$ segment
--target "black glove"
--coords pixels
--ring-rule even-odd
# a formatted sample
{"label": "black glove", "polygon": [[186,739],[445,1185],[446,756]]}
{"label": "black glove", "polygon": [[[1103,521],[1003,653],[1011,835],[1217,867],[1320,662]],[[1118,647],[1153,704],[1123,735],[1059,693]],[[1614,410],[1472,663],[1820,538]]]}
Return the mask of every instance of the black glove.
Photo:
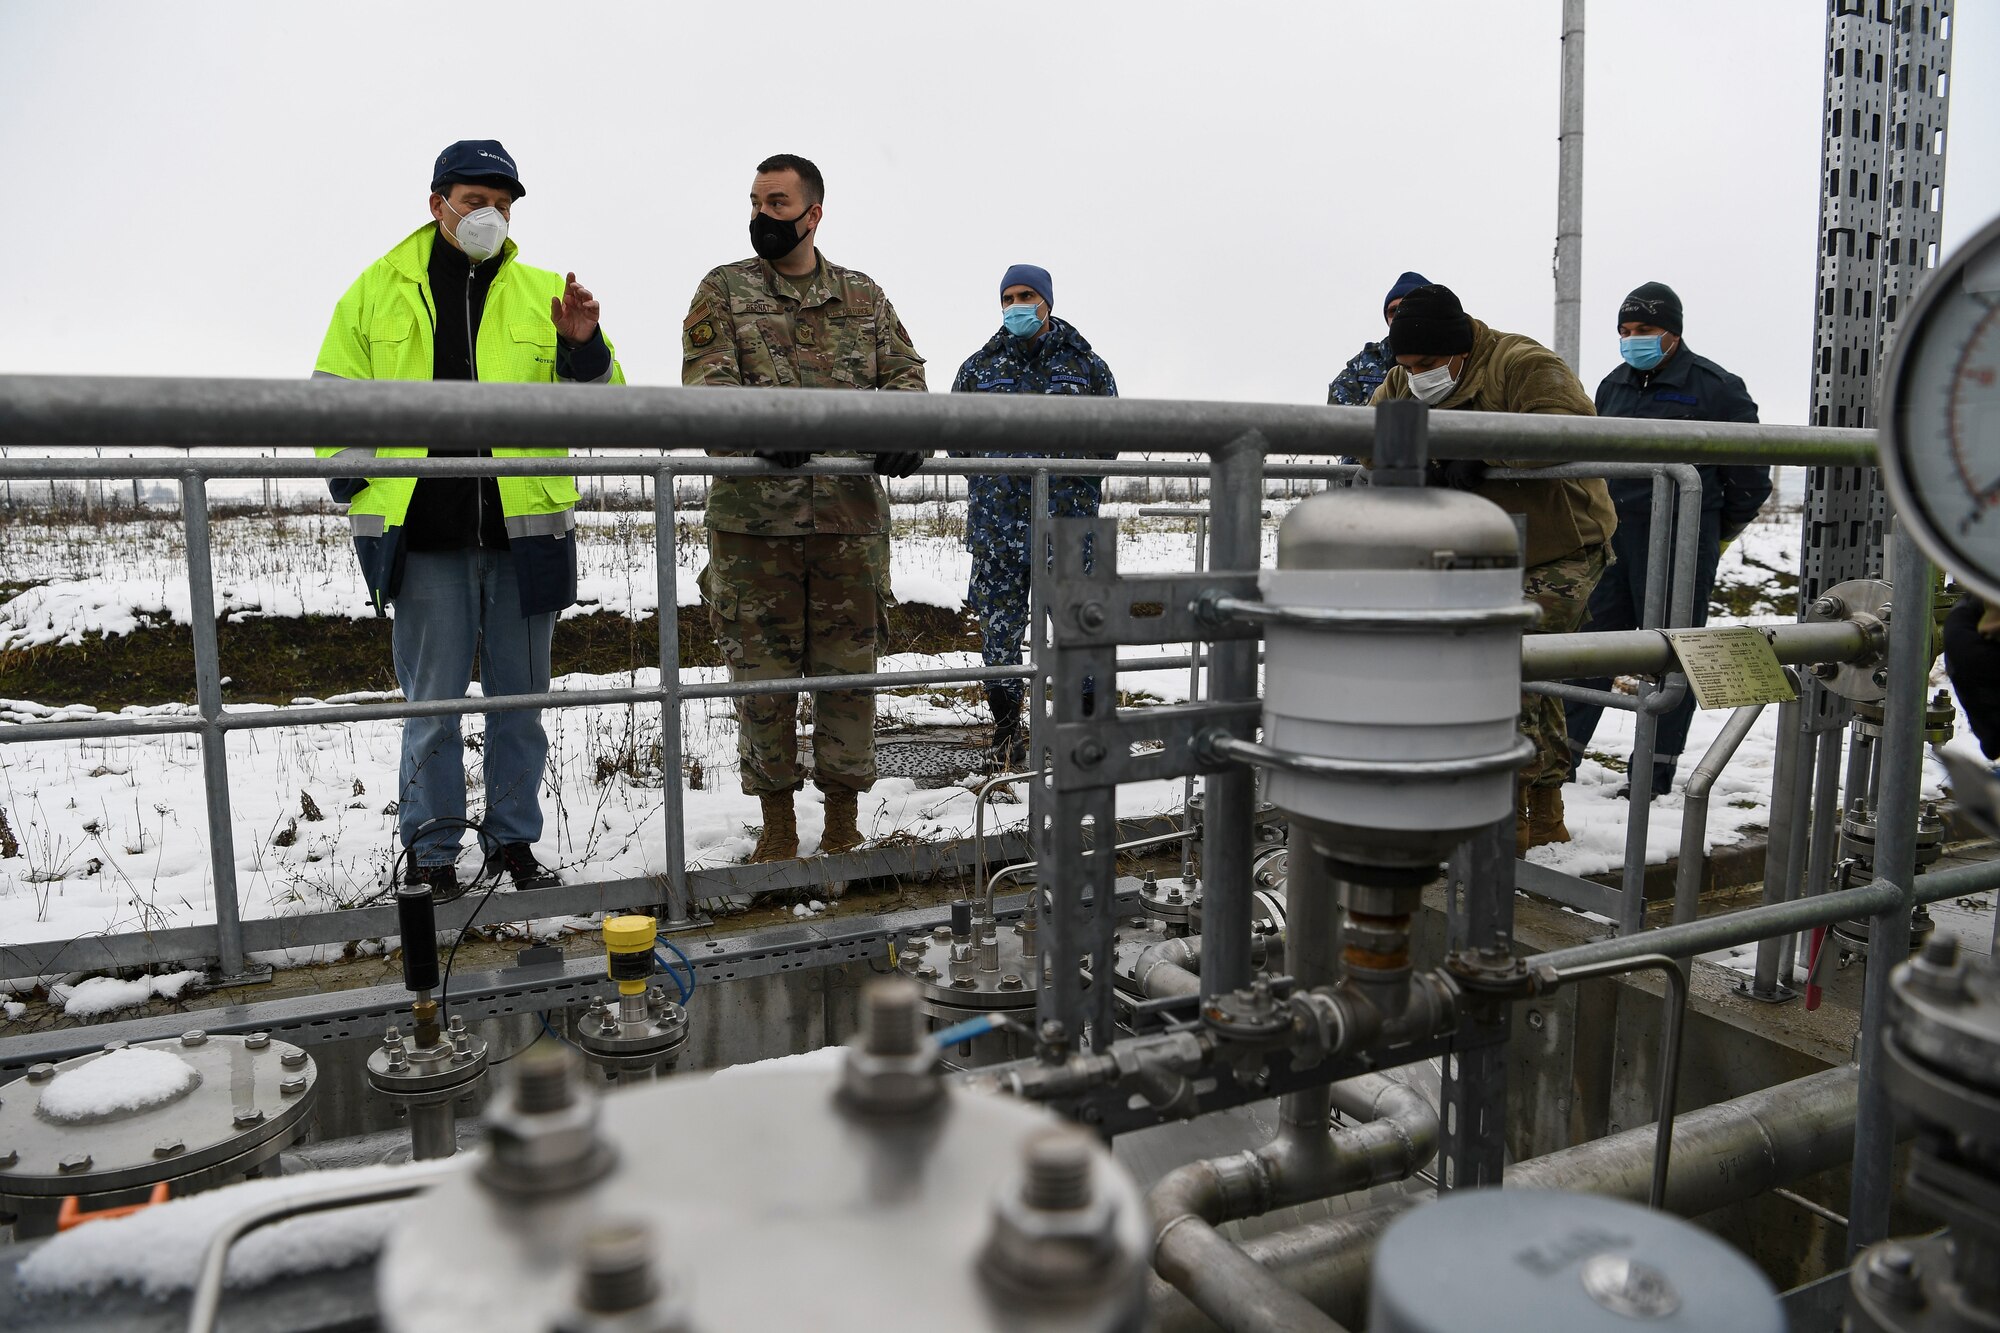
{"label": "black glove", "polygon": [[926,456],[923,452],[876,453],[873,459],[873,468],[876,473],[885,476],[902,478],[912,475],[919,470]]}
{"label": "black glove", "polygon": [[1484,479],[1487,471],[1486,463],[1476,460],[1431,461],[1427,469],[1427,482],[1433,486],[1459,490],[1468,490]]}
{"label": "black glove", "polygon": [[811,450],[790,450],[760,449],[753,451],[756,457],[779,468],[794,469],[801,467],[815,455]]}

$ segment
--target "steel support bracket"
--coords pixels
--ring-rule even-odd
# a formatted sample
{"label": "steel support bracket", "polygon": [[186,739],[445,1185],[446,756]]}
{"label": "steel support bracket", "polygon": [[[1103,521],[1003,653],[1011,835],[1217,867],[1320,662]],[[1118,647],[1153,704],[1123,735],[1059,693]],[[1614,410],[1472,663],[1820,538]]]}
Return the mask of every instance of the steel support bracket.
{"label": "steel support bracket", "polygon": [[1256,639],[1262,636],[1261,626],[1246,621],[1218,619],[1204,613],[1203,607],[1221,598],[1258,599],[1257,573],[1193,572],[1104,576],[1100,566],[1096,577],[1066,578],[1054,584],[1049,609],[1057,647],[1068,648]]}
{"label": "steel support bracket", "polygon": [[1232,767],[1232,761],[1205,757],[1196,744],[1197,738],[1215,729],[1246,741],[1256,735],[1262,703],[1254,701],[1174,705],[1114,714],[1110,718],[1056,725],[1053,760],[1056,789],[1066,791],[1116,786],[1125,783],[1220,772]]}

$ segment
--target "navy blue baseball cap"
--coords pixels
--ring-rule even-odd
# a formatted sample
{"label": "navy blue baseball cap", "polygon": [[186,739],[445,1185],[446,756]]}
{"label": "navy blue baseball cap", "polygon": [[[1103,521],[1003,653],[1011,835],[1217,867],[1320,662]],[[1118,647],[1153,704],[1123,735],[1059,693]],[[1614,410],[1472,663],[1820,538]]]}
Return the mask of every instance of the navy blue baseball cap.
{"label": "navy blue baseball cap", "polygon": [[519,179],[514,159],[497,140],[462,140],[452,144],[442,151],[436,161],[431,186],[432,192],[442,192],[442,187],[455,183],[484,183],[504,186],[515,201],[525,196],[525,190]]}

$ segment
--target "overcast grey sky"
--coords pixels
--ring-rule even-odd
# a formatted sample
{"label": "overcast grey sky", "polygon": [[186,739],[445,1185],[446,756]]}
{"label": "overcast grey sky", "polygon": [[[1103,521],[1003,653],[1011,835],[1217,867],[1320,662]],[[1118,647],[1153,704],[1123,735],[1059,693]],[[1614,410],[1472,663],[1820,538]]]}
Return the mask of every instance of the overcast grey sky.
{"label": "overcast grey sky", "polygon": [[[678,383],[678,324],[704,271],[748,254],[745,197],[755,161],[780,150],[813,157],[829,179],[823,251],[886,286],[941,389],[996,325],[998,275],[1019,259],[1051,269],[1060,312],[1094,341],[1128,395],[1318,402],[1342,361],[1379,330],[1382,293],[1406,266],[1448,284],[1488,323],[1550,341],[1560,15],[1558,0],[1432,0],[1428,3],[1085,1],[1038,9],[932,3],[257,3],[0,0],[0,253],[7,264],[0,372],[290,376],[309,372],[334,301],[359,271],[422,221],[433,156],[456,137],[499,137],[517,158],[528,192],[512,223],[527,262],[576,272],[598,294],[630,380]],[[1583,378],[1592,385],[1615,363],[1615,306],[1634,284],[1662,279],[1684,296],[1689,344],[1744,375],[1770,421],[1804,420],[1809,388],[1824,10],[1822,0],[1596,0],[1589,13]],[[2000,0],[1960,0],[1945,195],[1947,251],[2000,210]]]}

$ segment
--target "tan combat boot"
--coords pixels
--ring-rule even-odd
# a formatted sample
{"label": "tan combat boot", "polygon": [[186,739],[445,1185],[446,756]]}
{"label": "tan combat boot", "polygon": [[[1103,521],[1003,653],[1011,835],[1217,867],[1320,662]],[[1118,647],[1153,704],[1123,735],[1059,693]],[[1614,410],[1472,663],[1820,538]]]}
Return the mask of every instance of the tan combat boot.
{"label": "tan combat boot", "polygon": [[752,864],[775,862],[798,859],[798,840],[793,792],[778,792],[760,795],[763,818],[763,832],[747,861]]}
{"label": "tan combat boot", "polygon": [[1528,789],[1527,842],[1530,847],[1572,841],[1572,836],[1564,821],[1564,812],[1561,786],[1535,786]]}
{"label": "tan combat boot", "polygon": [[824,788],[826,819],[820,847],[821,855],[831,855],[851,851],[860,846],[862,839],[858,826],[858,792],[855,788],[839,785],[829,785]]}

